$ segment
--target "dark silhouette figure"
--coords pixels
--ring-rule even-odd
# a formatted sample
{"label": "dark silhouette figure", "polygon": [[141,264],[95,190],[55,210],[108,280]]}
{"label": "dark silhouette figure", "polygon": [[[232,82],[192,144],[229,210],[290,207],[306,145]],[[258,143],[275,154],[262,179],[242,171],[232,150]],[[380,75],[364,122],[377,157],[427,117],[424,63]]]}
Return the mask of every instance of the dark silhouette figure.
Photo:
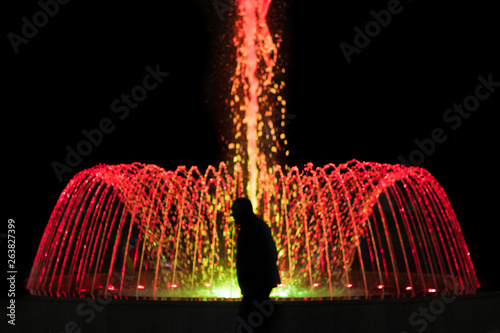
{"label": "dark silhouette figure", "polygon": [[279,271],[276,264],[277,258],[277,250],[268,225],[254,214],[251,202],[246,198],[238,198],[232,204],[232,215],[239,230],[236,243],[236,262],[238,282],[243,296],[237,320],[237,332],[264,332],[268,331],[269,320],[274,312],[274,304],[269,301],[270,291],[280,283]]}

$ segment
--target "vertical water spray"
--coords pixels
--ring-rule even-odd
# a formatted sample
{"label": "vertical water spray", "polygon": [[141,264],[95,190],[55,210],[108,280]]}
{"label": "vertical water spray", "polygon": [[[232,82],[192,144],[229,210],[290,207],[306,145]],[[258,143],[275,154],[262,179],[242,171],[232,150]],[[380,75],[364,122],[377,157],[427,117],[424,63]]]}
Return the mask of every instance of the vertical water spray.
{"label": "vertical water spray", "polygon": [[[277,58],[277,46],[274,42],[266,22],[266,19],[271,0],[243,0],[238,2],[237,13],[233,42],[236,49],[236,69],[233,77],[231,108],[233,119],[233,124],[236,128],[234,140],[229,146],[235,150],[233,160],[246,166],[247,184],[247,193],[254,206],[258,208],[257,193],[257,181],[262,162],[266,162],[266,165],[273,165],[273,157],[278,151],[279,144],[277,136],[276,129],[276,121],[280,121],[275,113],[276,107],[271,95],[277,95],[279,85],[273,85],[274,69]],[[278,99],[282,101],[281,95]]]}

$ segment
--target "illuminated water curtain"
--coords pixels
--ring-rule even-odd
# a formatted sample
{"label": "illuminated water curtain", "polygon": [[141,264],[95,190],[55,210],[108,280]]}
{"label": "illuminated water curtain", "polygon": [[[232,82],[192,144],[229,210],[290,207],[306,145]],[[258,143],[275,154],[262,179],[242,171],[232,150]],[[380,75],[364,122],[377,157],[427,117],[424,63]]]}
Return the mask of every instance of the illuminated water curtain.
{"label": "illuminated water curtain", "polygon": [[229,105],[233,127],[232,140],[226,144],[231,156],[227,162],[200,172],[197,167],[179,167],[174,171],[167,171],[157,166],[141,164],[99,165],[78,173],[64,189],[52,213],[39,247],[28,283],[31,294],[60,296],[111,295],[115,297],[180,298],[240,298],[235,269],[235,228],[230,216],[231,201],[238,197],[248,196],[254,204],[256,212],[270,225],[279,252],[278,263],[283,283],[273,290],[272,296],[306,298],[413,296],[442,291],[466,294],[475,292],[479,284],[456,216],[444,191],[432,175],[422,168],[354,161],[343,164],[318,167],[308,164],[302,169],[281,165],[281,158],[288,154],[284,132],[285,102],[280,93],[285,83],[276,83],[275,74],[285,70],[276,66],[279,35],[271,36],[265,20],[270,1],[238,1],[234,42],[237,61]]}

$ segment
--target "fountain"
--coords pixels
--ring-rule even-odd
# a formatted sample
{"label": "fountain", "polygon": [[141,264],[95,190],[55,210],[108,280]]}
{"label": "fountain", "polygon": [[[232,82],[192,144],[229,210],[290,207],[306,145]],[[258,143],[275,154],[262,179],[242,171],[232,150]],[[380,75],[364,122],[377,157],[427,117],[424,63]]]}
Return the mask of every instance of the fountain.
{"label": "fountain", "polygon": [[258,215],[269,224],[279,252],[278,261],[282,282],[270,296],[284,298],[310,298],[409,297],[442,291],[463,294],[475,293],[478,283],[470,256],[457,219],[444,190],[430,173],[422,168],[352,160],[344,164],[319,167],[309,163],[302,169],[283,165],[286,142],[284,131],[285,101],[280,94],[285,82],[275,82],[278,44],[274,43],[265,20],[271,0],[241,0],[238,5],[233,42],[236,49],[236,64],[229,106],[233,127],[227,147],[231,156],[217,167],[209,166],[203,173],[196,167],[179,166],[175,171],[167,171],[158,166],[142,164],[100,165],[82,171],[73,177],[62,192],[52,213],[39,246],[27,286],[32,294],[73,297],[104,295],[118,298],[189,299],[231,299],[240,297],[235,270],[235,229],[230,216],[231,201],[245,195],[251,199]]}

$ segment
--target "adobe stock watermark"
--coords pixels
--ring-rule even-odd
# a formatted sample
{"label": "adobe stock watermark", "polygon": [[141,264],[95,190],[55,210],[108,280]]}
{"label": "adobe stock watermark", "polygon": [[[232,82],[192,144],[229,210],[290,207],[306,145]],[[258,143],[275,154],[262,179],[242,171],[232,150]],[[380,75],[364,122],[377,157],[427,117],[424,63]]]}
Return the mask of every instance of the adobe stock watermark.
{"label": "adobe stock watermark", "polygon": [[298,115],[289,113],[288,111],[282,108],[285,111],[278,110],[278,108],[273,106],[272,110],[272,114],[276,115],[281,114],[279,122],[278,121],[279,126],[277,126],[277,133],[280,134],[285,132],[285,127],[291,124],[293,121]]}
{"label": "adobe stock watermark", "polygon": [[[112,302],[114,298],[113,295],[108,295],[105,297],[102,296],[106,293],[106,289],[97,291],[97,297],[88,296],[78,304],[75,310],[76,314],[81,317],[86,324],[91,324],[94,320],[98,313],[102,312],[106,306]],[[68,320],[64,326],[64,331],[59,333],[82,333],[82,328],[73,320]],[[121,277],[121,273],[115,272],[112,275],[109,283],[112,285],[116,282],[120,281]],[[123,287],[126,288],[129,286],[131,281],[134,277],[125,275],[123,282]]]}
{"label": "adobe stock watermark", "polygon": [[212,0],[212,4],[218,16],[221,21],[224,21],[224,16],[227,11],[232,12],[236,7],[236,0]]}
{"label": "adobe stock watermark", "polygon": [[385,9],[380,10],[377,12],[371,9],[370,14],[374,19],[366,23],[363,30],[357,26],[354,27],[355,34],[353,38],[353,45],[343,41],[339,45],[340,48],[348,64],[351,63],[353,54],[358,54],[370,44],[372,38],[376,37],[381,33],[382,29],[387,27],[390,23],[393,15],[399,14],[403,11],[404,7],[401,5],[399,0],[389,0]]}
{"label": "adobe stock watermark", "polygon": [[[419,333],[424,332],[427,328],[429,324],[435,322],[441,314],[443,314],[446,309],[446,305],[453,303],[456,299],[459,292],[458,288],[452,285],[450,285],[451,281],[446,282],[447,287],[442,290],[439,298],[436,298],[430,301],[428,305],[424,307],[419,307],[418,311],[414,311],[408,318],[408,323]],[[451,290],[453,291],[451,295],[447,295],[447,290]],[[399,333],[410,333],[407,331],[402,331]]]}
{"label": "adobe stock watermark", "polygon": [[26,44],[38,34],[39,30],[47,25],[50,19],[55,17],[59,13],[60,5],[67,5],[71,0],[39,0],[37,3],[41,10],[35,12],[30,19],[25,16],[21,17],[22,24],[19,33],[8,32],[7,37],[13,49],[15,54],[18,54],[20,45]]}
{"label": "adobe stock watermark", "polygon": [[[474,93],[464,98],[462,104],[454,103],[452,108],[447,109],[443,114],[443,121],[450,126],[452,130],[457,130],[462,124],[464,120],[469,118],[471,114],[478,110],[480,104],[489,98],[496,90],[500,85],[500,81],[494,81],[492,72],[486,78],[481,75],[477,77],[479,83],[475,88]],[[435,152],[437,145],[445,142],[448,137],[446,130],[440,127],[436,127],[431,132],[430,137],[420,140],[415,138],[414,142],[417,147],[406,156],[400,155],[398,157],[399,161],[406,166],[419,166],[430,156]]]}
{"label": "adobe stock watermark", "polygon": [[[83,137],[75,146],[65,145],[66,154],[64,162],[52,161],[51,166],[59,182],[63,182],[63,177],[66,173],[71,174],[75,168],[79,166],[85,157],[89,156],[95,147],[99,146],[103,142],[105,135],[113,132],[116,127],[114,122],[111,118],[105,117],[101,119],[96,127],[88,130],[84,128],[81,132]],[[168,72],[162,72],[158,63],[153,70],[149,65],[145,67],[147,73],[142,80],[142,84],[137,85],[131,89],[129,94],[122,93],[119,98],[113,100],[110,106],[111,112],[117,115],[118,119],[122,121],[126,119],[130,114],[131,110],[136,109],[139,105],[139,103],[145,100],[150,92],[157,88],[169,74]]]}
{"label": "adobe stock watermark", "polygon": [[[264,325],[266,320],[269,321],[269,318],[274,314],[276,306],[284,303],[286,301],[277,301],[265,300],[261,302],[254,300],[253,303],[254,307],[257,309],[249,313],[247,318],[243,318],[239,315],[237,318],[238,325],[236,331],[238,333],[251,333],[260,328]],[[266,323],[269,324],[269,322]]]}

